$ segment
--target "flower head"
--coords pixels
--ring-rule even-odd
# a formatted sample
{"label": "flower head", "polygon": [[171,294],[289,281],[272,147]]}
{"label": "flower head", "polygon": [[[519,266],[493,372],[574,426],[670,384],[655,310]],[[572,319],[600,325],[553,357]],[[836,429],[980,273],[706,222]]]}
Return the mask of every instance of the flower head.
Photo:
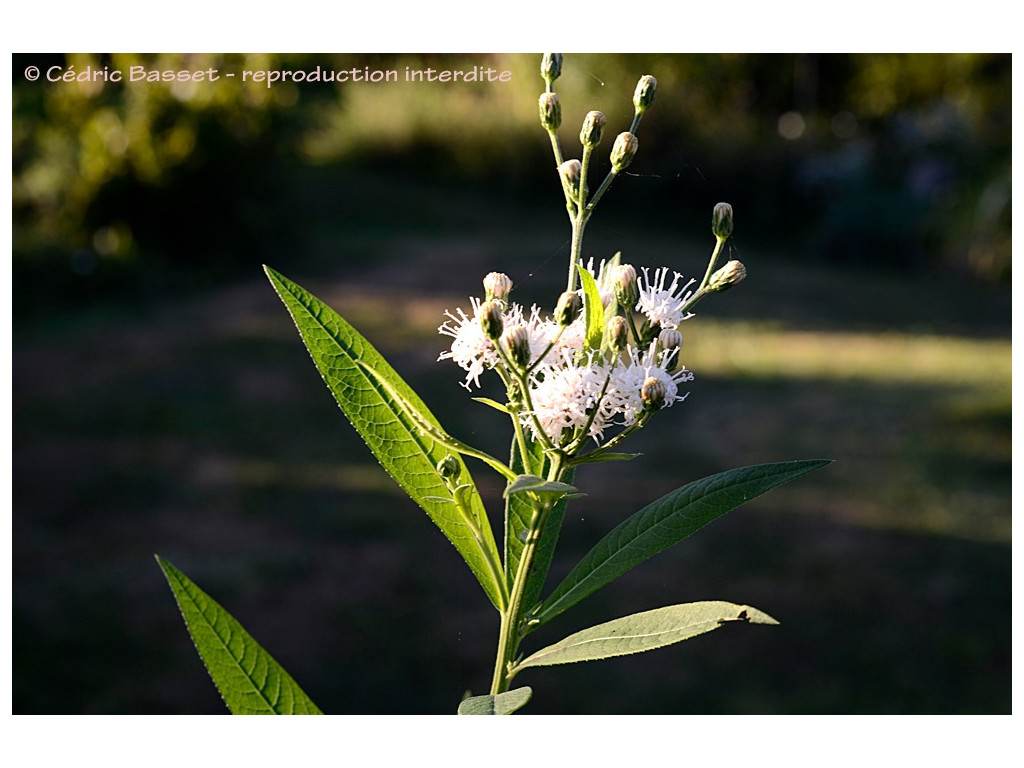
{"label": "flower head", "polygon": [[571,433],[566,431],[585,427],[590,423],[589,431],[591,435],[600,435],[609,423],[611,414],[598,414],[591,419],[591,412],[596,407],[608,375],[608,366],[590,354],[579,364],[571,353],[565,352],[534,375],[530,383],[530,391],[533,411],[522,415],[523,422],[536,434],[538,424],[549,439],[560,446],[570,437]]}
{"label": "flower head", "polygon": [[463,384],[469,390],[471,381],[479,387],[479,375],[499,362],[499,356],[492,342],[485,334],[477,317],[480,307],[479,299],[471,299],[472,316],[468,315],[459,307],[454,314],[449,311],[445,313],[449,319],[439,327],[439,333],[453,338],[450,351],[442,352],[438,360],[451,359],[468,373]]}
{"label": "flower head", "polygon": [[661,383],[665,391],[659,407],[667,407],[684,399],[686,395],[678,395],[678,384],[693,380],[693,373],[680,366],[678,370],[672,373],[675,355],[659,355],[656,343],[643,353],[639,353],[635,348],[631,348],[628,363],[615,369],[606,395],[616,413],[620,415],[624,426],[632,426],[645,408],[643,389],[646,383],[650,394],[652,384],[647,383],[653,378]]}
{"label": "flower head", "polygon": [[656,323],[663,329],[675,329],[683,321],[693,316],[683,309],[692,292],[686,290],[696,281],[691,279],[680,287],[683,276],[675,271],[673,279],[666,289],[666,284],[669,268],[662,268],[655,270],[653,280],[649,274],[647,268],[642,268],[643,277],[640,281],[639,290],[639,298],[636,308],[648,317],[652,325]]}

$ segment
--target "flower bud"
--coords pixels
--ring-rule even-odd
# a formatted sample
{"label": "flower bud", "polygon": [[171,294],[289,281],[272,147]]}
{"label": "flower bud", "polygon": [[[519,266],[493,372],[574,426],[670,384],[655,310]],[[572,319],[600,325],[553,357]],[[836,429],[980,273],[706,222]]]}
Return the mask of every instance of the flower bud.
{"label": "flower bud", "polygon": [[675,372],[679,367],[679,351],[683,342],[682,335],[678,330],[672,329],[665,329],[660,331],[658,338],[658,348],[661,352],[662,356],[662,365],[665,365],[665,360],[669,361],[665,369],[669,372]]}
{"label": "flower bud", "polygon": [[443,480],[456,480],[461,471],[460,462],[453,455],[448,455],[439,461],[436,467],[438,473]]}
{"label": "flower bud", "polygon": [[617,352],[622,352],[626,348],[628,341],[628,325],[624,317],[615,314],[609,321],[607,327],[607,336],[611,348]]}
{"label": "flower bud", "polygon": [[583,307],[583,301],[579,294],[580,293],[567,291],[561,294],[557,303],[554,315],[554,320],[561,326],[568,326],[578,317]]}
{"label": "flower bud", "polygon": [[511,279],[505,273],[492,272],[485,276],[483,283],[485,291],[485,299],[488,301],[495,299],[501,301],[506,300],[513,286]]}
{"label": "flower bud", "polygon": [[634,94],[633,101],[636,113],[642,113],[653,104],[657,87],[657,82],[656,78],[650,75],[644,75],[638,82]]}
{"label": "flower bud", "polygon": [[528,333],[525,327],[521,325],[517,325],[508,329],[502,334],[500,342],[515,365],[521,368],[525,368],[529,364],[531,356]]}
{"label": "flower bud", "polygon": [[557,168],[562,182],[563,188],[570,200],[578,202],[580,181],[582,172],[582,165],[579,159],[571,159],[564,162]]}
{"label": "flower bud", "polygon": [[560,100],[556,93],[550,92],[544,92],[539,99],[539,105],[540,121],[545,130],[552,131],[556,130],[561,126],[562,114]]}
{"label": "flower bud", "polygon": [[638,148],[638,142],[636,137],[632,134],[628,132],[623,132],[618,135],[613,146],[610,159],[614,171],[618,172],[629,166],[633,159]]}
{"label": "flower bud", "polygon": [[480,305],[477,315],[484,333],[487,338],[494,340],[501,336],[503,328],[502,308],[501,303],[495,300],[489,300]]}
{"label": "flower bud", "polygon": [[635,308],[639,298],[639,288],[637,274],[635,268],[629,264],[620,264],[615,270],[613,274],[614,288],[617,301],[628,312]]}
{"label": "flower bud", "polygon": [[746,267],[736,259],[728,262],[711,276],[708,285],[707,290],[711,292],[722,292],[743,281],[746,277]]}
{"label": "flower bud", "polygon": [[666,384],[661,380],[654,377],[649,377],[643,382],[640,395],[646,411],[654,411],[658,410],[664,406],[667,393]]}
{"label": "flower bud", "polygon": [[607,121],[605,115],[599,111],[590,111],[586,116],[584,120],[580,135],[581,144],[586,148],[592,148],[596,146],[600,143],[603,129]]}
{"label": "flower bud", "polygon": [[563,56],[561,53],[545,53],[542,58],[540,70],[541,76],[547,81],[552,82],[560,76],[561,72]]}
{"label": "flower bud", "polygon": [[665,329],[660,332],[658,339],[659,347],[663,350],[672,350],[680,348],[682,344],[682,335],[678,330],[672,329]]}
{"label": "flower bud", "polygon": [[733,227],[733,210],[731,205],[727,203],[721,202],[714,207],[712,223],[712,230],[714,235],[719,239],[723,241],[732,235]]}

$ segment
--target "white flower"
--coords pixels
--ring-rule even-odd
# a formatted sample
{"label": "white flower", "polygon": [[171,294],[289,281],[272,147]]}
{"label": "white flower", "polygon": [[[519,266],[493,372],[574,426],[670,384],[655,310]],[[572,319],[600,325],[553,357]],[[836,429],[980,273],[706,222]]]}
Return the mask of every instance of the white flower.
{"label": "white flower", "polygon": [[[590,420],[590,413],[597,404],[608,375],[608,366],[602,362],[594,360],[592,353],[583,364],[577,364],[571,351],[565,350],[559,358],[553,358],[551,364],[544,367],[533,376],[530,383],[530,394],[534,411],[522,415],[524,424],[530,427],[537,438],[537,423],[545,433],[555,444],[562,444],[564,431],[584,428]],[[596,437],[602,434],[612,414],[606,408],[600,407],[589,428],[589,434]],[[568,439],[571,432],[564,439]]]}
{"label": "white flower", "polygon": [[641,389],[646,380],[653,377],[664,384],[666,393],[663,407],[668,407],[674,403],[683,400],[687,395],[678,395],[678,384],[693,380],[693,372],[682,368],[674,373],[669,372],[678,350],[658,355],[656,343],[641,355],[634,347],[630,349],[628,363],[617,367],[613,372],[606,398],[610,407],[618,414],[622,416],[622,426],[632,426],[645,408],[641,396]]}
{"label": "white flower", "polygon": [[[500,357],[491,340],[486,337],[479,322],[480,300],[471,297],[472,316],[468,316],[460,307],[453,313],[446,310],[447,321],[439,327],[439,333],[453,338],[450,350],[441,353],[438,360],[451,359],[467,372],[464,387],[471,390],[471,383],[480,387],[479,377],[484,371],[492,368],[500,362]],[[548,349],[554,339],[559,338],[544,360],[546,366],[550,360],[559,360],[567,353],[572,355],[583,349],[585,337],[585,325],[582,316],[562,330],[558,324],[549,319],[542,319],[540,307],[532,306],[528,319],[522,305],[513,303],[502,315],[503,327],[523,326],[527,335],[531,361],[537,361]]]}
{"label": "white flower", "polygon": [[450,319],[439,327],[438,332],[453,338],[450,351],[442,352],[438,360],[451,359],[467,372],[466,379],[462,386],[469,390],[471,381],[479,388],[479,375],[499,362],[498,353],[490,339],[486,337],[477,316],[481,303],[477,298],[470,298],[473,314],[471,318],[459,307],[455,314],[449,311],[444,314]]}
{"label": "white flower", "polygon": [[650,277],[647,268],[642,268],[643,276],[639,281],[640,296],[636,308],[648,317],[651,323],[657,323],[663,328],[677,328],[680,323],[694,315],[683,312],[683,307],[694,292],[686,290],[696,281],[690,278],[680,289],[680,282],[685,278],[679,273],[674,271],[674,278],[667,289],[665,285],[669,271],[667,267],[655,270],[653,281]]}

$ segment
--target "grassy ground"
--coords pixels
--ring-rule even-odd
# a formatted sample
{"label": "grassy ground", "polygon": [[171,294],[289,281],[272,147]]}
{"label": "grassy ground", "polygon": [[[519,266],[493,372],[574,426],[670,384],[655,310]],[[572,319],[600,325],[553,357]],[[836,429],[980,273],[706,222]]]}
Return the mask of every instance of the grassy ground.
{"label": "grassy ground", "polygon": [[[571,506],[552,578],[563,575],[602,534],[639,506],[686,481],[733,466],[796,458],[835,458],[833,464],[732,513],[569,612],[535,639],[538,644],[624,613],[690,600],[721,599],[753,604],[780,619],[781,627],[738,627],[637,657],[524,673],[520,681],[536,690],[529,712],[810,713],[1008,713],[1010,709],[1010,296],[938,277],[870,274],[778,257],[740,238],[738,256],[749,266],[748,282],[704,305],[684,329],[686,365],[697,373],[688,400],[663,414],[632,446],[646,455],[631,463],[584,468],[577,480],[590,495]],[[481,693],[489,681],[497,618],[450,545],[386,477],[332,402],[268,283],[258,275],[221,288],[143,307],[125,302],[17,331],[14,352],[14,712],[223,712],[151,555],[165,555],[225,605],[329,712],[451,712],[467,688]],[[503,267],[517,282],[518,299],[548,304],[563,279],[565,222],[527,208],[487,213],[477,200],[427,195],[426,207],[399,231],[375,229],[369,202],[309,235],[313,260],[282,256],[273,266],[314,291],[356,325],[418,390],[453,434],[503,453],[507,427],[493,411],[468,402],[456,367],[434,362],[444,343],[436,333],[445,308],[464,305],[486,271]],[[701,272],[705,245],[594,220],[589,243],[599,255],[621,247],[632,261]],[[501,484],[480,467],[478,482],[496,519]]]}

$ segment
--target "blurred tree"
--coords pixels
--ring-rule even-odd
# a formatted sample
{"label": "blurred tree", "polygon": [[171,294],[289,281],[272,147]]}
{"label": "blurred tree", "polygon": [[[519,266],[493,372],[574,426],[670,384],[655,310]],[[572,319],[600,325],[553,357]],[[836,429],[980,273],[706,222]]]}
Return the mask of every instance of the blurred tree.
{"label": "blurred tree", "polygon": [[[301,169],[344,162],[375,174],[395,160],[405,174],[419,172],[435,183],[455,178],[524,192],[553,169],[532,104],[542,88],[537,55],[395,55],[70,54],[65,56],[15,56],[16,72],[24,66],[161,70],[218,70],[388,68],[403,75],[398,82],[277,83],[272,87],[224,77],[216,83],[34,82],[16,78],[14,86],[13,171],[15,278],[76,287],[84,274],[93,288],[121,270],[144,276],[153,265],[188,264],[191,279],[264,258],[272,248],[302,248],[303,234],[295,220]],[[611,132],[625,129],[633,110],[628,98],[637,77],[651,72],[660,80],[655,111],[642,127],[641,152],[631,171],[644,178],[629,190],[637,206],[664,206],[701,221],[710,204],[726,198],[736,206],[745,231],[829,259],[954,266],[986,280],[1005,281],[1010,273],[1010,56],[997,54],[683,54],[578,54],[556,85],[564,103],[563,140],[570,156],[576,147],[575,128],[590,108],[606,112]],[[459,70],[488,66],[513,73],[509,82],[404,82],[405,67]]]}

